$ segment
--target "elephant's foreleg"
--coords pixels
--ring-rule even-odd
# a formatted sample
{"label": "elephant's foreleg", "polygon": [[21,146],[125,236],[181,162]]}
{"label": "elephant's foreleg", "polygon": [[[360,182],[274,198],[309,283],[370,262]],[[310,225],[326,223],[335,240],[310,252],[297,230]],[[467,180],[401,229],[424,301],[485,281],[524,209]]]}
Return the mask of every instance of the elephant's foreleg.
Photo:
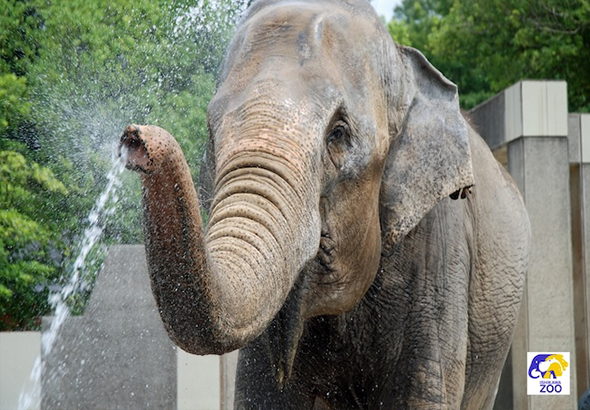
{"label": "elephant's foreleg", "polygon": [[[463,398],[463,391],[465,372],[465,363],[461,359],[449,360],[445,357],[450,352],[445,352],[437,339],[428,340],[428,335],[424,336],[414,342],[402,353],[407,367],[396,369],[399,373],[396,378],[397,386],[403,399],[396,403],[398,408],[415,409],[430,409],[434,410],[447,409],[459,409]],[[461,354],[461,348],[457,346],[459,351],[457,357]]]}
{"label": "elephant's foreleg", "polygon": [[415,409],[460,409],[465,385],[468,330],[468,294],[471,254],[469,238],[471,227],[465,224],[466,212],[465,205],[449,199],[439,203],[399,245],[391,259],[392,266],[404,281],[404,307],[407,311],[403,324],[403,347],[396,372],[406,372],[397,376],[400,384],[395,388],[404,399],[397,407]]}

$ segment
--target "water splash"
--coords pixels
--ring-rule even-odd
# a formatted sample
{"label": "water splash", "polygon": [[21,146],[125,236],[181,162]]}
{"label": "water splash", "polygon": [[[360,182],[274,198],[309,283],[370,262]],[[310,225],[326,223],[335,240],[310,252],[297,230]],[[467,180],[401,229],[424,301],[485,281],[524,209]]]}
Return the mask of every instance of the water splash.
{"label": "water splash", "polygon": [[247,6],[248,2],[217,0],[198,0],[195,5],[190,7],[176,17],[173,31],[174,39],[195,32],[203,32],[218,36],[225,28],[235,26],[245,11]]}
{"label": "water splash", "polygon": [[46,356],[51,352],[60,329],[64,322],[71,314],[68,300],[77,293],[88,290],[90,283],[88,279],[84,274],[83,268],[90,252],[102,235],[104,227],[104,219],[115,211],[115,205],[118,200],[117,190],[122,185],[119,177],[125,168],[127,157],[127,151],[122,147],[120,154],[113,148],[112,153],[112,166],[106,177],[108,183],[92,209],[87,219],[89,225],[84,232],[83,239],[79,247],[71,275],[65,286],[59,291],[52,292],[49,297],[49,302],[54,312],[54,317],[48,330],[42,333],[41,342],[41,354],[35,361],[30,378],[31,389],[23,389],[19,397],[18,410],[27,410],[36,407],[36,402],[41,399],[41,377],[43,364],[41,356]]}

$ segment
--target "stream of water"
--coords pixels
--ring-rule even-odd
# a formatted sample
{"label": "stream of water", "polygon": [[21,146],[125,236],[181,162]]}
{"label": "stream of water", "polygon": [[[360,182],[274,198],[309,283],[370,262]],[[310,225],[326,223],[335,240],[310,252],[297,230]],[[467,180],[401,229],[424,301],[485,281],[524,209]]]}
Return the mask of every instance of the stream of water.
{"label": "stream of water", "polygon": [[118,200],[117,191],[121,184],[119,177],[125,168],[127,155],[124,151],[118,156],[117,149],[112,149],[112,166],[107,175],[107,184],[91,211],[87,219],[88,225],[84,232],[82,240],[77,251],[77,256],[73,265],[73,270],[66,284],[61,289],[50,294],[49,302],[54,312],[54,316],[49,329],[43,332],[41,338],[41,354],[35,361],[30,378],[29,389],[23,388],[19,397],[18,410],[27,410],[38,407],[37,403],[41,396],[41,379],[43,363],[41,356],[47,355],[51,352],[60,329],[66,319],[71,313],[67,302],[70,297],[79,292],[87,290],[89,283],[88,279],[84,274],[83,268],[90,252],[100,239],[104,228],[104,219],[113,213]]}

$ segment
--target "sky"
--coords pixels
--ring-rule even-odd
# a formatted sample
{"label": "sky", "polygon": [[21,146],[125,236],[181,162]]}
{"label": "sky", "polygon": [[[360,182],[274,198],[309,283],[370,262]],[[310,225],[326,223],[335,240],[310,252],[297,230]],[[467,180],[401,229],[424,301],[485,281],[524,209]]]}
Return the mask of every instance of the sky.
{"label": "sky", "polygon": [[402,0],[371,0],[371,3],[376,10],[379,15],[385,16],[387,22],[390,20],[393,14],[393,10],[395,6],[400,4]]}

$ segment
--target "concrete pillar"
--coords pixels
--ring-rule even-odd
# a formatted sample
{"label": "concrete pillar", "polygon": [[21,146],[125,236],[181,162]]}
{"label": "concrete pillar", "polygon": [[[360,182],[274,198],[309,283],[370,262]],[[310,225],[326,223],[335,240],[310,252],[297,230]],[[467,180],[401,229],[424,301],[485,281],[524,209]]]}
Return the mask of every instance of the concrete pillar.
{"label": "concrete pillar", "polygon": [[[492,99],[473,110],[471,114],[481,134],[498,156],[505,149],[507,167],[522,192],[529,214],[532,230],[532,246],[523,302],[512,348],[513,409],[522,410],[576,409],[576,391],[572,257],[569,175],[567,99],[567,87],[564,81],[521,81],[510,87]],[[572,394],[568,396],[527,396],[527,352],[548,352],[570,352]]]}
{"label": "concrete pillar", "polygon": [[34,365],[40,354],[41,332],[0,332],[0,410],[13,410],[18,408],[20,395],[23,393],[30,396],[30,401],[29,405],[25,410],[40,410],[40,381],[35,382],[31,380],[31,375]]}
{"label": "concrete pillar", "polygon": [[221,378],[221,410],[233,410],[234,406],[235,388],[235,382],[239,350],[237,350],[230,353],[220,356]]}
{"label": "concrete pillar", "polygon": [[216,410],[220,409],[220,375],[219,356],[212,355],[202,356],[192,355],[177,347],[177,410]]}
{"label": "concrete pillar", "polygon": [[577,390],[578,398],[590,385],[590,370],[589,366],[590,348],[590,309],[590,261],[590,114],[569,114],[569,130],[570,184],[572,215],[572,240],[573,248],[575,319],[576,326]]}

